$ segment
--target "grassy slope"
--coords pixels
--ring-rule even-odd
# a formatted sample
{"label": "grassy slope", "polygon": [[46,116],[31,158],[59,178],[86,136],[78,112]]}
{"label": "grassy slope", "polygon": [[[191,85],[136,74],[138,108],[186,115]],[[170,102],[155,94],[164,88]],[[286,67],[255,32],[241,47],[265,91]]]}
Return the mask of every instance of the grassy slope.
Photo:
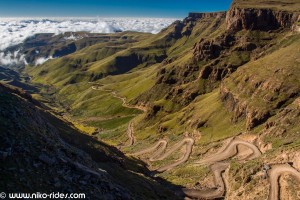
{"label": "grassy slope", "polygon": [[[263,58],[249,63],[242,67],[229,78],[224,81],[224,84],[235,97],[249,106],[261,111],[269,112],[272,115],[276,115],[285,107],[294,102],[295,99],[299,97],[300,79],[299,80],[300,68],[299,66],[300,62],[299,50],[300,42],[300,34],[292,36],[286,40],[284,45],[283,45],[276,51],[268,55]],[[294,134],[290,133],[291,137]]]}
{"label": "grassy slope", "polygon": [[[111,61],[116,57],[114,55],[111,59],[110,57],[118,52],[122,52],[125,49],[129,48],[135,43],[139,41],[144,40],[152,36],[151,34],[139,33],[124,32],[113,36],[106,36],[106,38],[103,42],[83,49],[79,51],[64,57],[49,61],[42,65],[38,67],[27,67],[28,72],[33,75],[35,82],[41,83],[54,84],[60,86],[71,83],[74,83],[82,81],[90,81],[99,76],[101,77],[102,74],[108,72],[107,67],[101,65],[100,68],[96,68],[95,70],[90,70],[98,63],[96,62],[101,61],[108,59],[101,64],[104,64]],[[103,68],[103,71],[98,69]],[[51,68],[51,71],[48,70]]]}

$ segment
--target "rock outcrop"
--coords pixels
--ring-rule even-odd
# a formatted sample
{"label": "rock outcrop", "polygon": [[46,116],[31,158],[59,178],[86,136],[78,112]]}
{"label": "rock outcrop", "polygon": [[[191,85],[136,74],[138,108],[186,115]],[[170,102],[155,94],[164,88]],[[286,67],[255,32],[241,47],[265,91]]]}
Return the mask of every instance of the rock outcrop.
{"label": "rock outcrop", "polygon": [[227,13],[226,17],[227,31],[239,31],[244,29],[247,30],[257,30],[266,31],[275,30],[281,28],[291,28],[294,24],[298,18],[298,14],[286,11],[277,11],[270,9],[243,8],[236,7],[232,7]]}
{"label": "rock outcrop", "polygon": [[191,19],[195,20],[205,18],[221,18],[226,16],[226,12],[217,12],[201,13],[196,13],[193,12],[189,13],[189,14],[187,19]]}
{"label": "rock outcrop", "polygon": [[246,101],[241,100],[228,90],[225,85],[223,85],[222,83],[220,92],[221,96],[221,99],[224,103],[226,107],[233,115],[232,120],[233,122],[237,122],[240,120],[245,119],[246,121],[246,126],[248,130],[250,130],[258,125],[262,124],[264,122],[270,117],[270,113],[266,110],[261,110],[261,109],[249,106],[248,102]]}

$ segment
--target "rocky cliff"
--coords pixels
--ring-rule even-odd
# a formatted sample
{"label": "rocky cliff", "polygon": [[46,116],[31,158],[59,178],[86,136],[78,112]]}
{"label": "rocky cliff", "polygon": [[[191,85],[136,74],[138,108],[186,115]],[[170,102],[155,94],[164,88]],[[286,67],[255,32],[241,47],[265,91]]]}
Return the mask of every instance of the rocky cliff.
{"label": "rocky cliff", "polygon": [[227,13],[226,17],[227,29],[232,31],[249,30],[255,30],[268,31],[275,30],[281,28],[290,28],[294,25],[297,20],[299,13],[295,13],[286,11],[279,11],[270,9],[254,8],[246,8],[232,7]]}
{"label": "rocky cliff", "polygon": [[205,18],[219,18],[224,17],[226,16],[226,12],[216,12],[200,13],[196,13],[192,12],[188,14],[188,19],[190,18],[195,20]]}

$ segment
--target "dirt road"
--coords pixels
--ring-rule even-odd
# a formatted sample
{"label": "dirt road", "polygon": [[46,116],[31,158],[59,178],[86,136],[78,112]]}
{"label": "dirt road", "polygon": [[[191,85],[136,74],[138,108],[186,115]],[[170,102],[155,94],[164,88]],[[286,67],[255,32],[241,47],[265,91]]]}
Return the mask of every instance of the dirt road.
{"label": "dirt road", "polygon": [[183,146],[185,146],[185,152],[182,158],[181,158],[175,162],[171,164],[159,168],[155,171],[162,173],[161,172],[167,171],[174,168],[175,167],[187,161],[190,156],[194,142],[194,139],[189,137],[187,137],[183,139],[183,140],[176,144],[169,150],[164,154],[156,159],[157,160],[162,160],[166,158],[171,155],[171,154],[177,150],[178,150]]}
{"label": "dirt road", "polygon": [[229,142],[222,150],[218,152],[214,155],[203,159],[203,160],[197,162],[194,164],[207,164],[214,163],[225,160],[234,156],[238,154],[243,152],[239,152],[237,147],[238,145],[242,145],[247,147],[252,150],[252,154],[245,159],[246,160],[250,160],[260,156],[261,154],[260,150],[253,144],[242,140],[237,138],[235,138]]}
{"label": "dirt road", "polygon": [[192,151],[192,148],[194,143],[194,139],[190,137],[186,137],[181,141],[176,144],[170,149],[163,153],[167,146],[167,141],[165,140],[160,140],[153,146],[141,151],[134,154],[132,155],[140,155],[144,154],[157,150],[150,158],[149,160],[152,161],[164,160],[177,150],[178,150],[184,146],[185,146],[185,149],[183,157],[171,164],[161,167],[156,170],[155,171],[160,173],[174,168],[175,167],[187,161]]}
{"label": "dirt road", "polygon": [[[146,154],[153,152],[154,152],[150,158],[149,157],[149,161],[155,161],[155,158],[161,154],[166,148],[168,143],[166,140],[162,139],[161,139],[153,146],[148,148],[141,151],[137,152],[131,155],[136,156],[138,156]],[[156,150],[158,151],[155,151]]]}
{"label": "dirt road", "polygon": [[227,162],[219,162],[227,159],[232,157],[240,153],[244,153],[238,151],[238,145],[242,145],[247,147],[252,150],[252,154],[242,159],[245,160],[250,160],[255,158],[261,155],[261,153],[257,147],[253,144],[242,140],[237,138],[233,138],[223,145],[218,152],[214,155],[203,159],[203,160],[196,162],[196,164],[202,164],[211,165],[211,170],[214,174],[215,182],[216,187],[214,188],[204,190],[188,189],[183,189],[183,193],[187,196],[192,198],[205,199],[213,199],[220,198],[224,196],[226,190],[224,180],[222,176],[223,172],[231,165]]}
{"label": "dirt road", "polygon": [[270,187],[269,198],[269,200],[279,200],[279,179],[283,174],[287,174],[292,175],[300,184],[300,172],[288,164],[278,164],[276,165],[272,165],[270,170],[268,171]]}
{"label": "dirt road", "polygon": [[[91,89],[94,90],[102,91],[111,92],[112,96],[121,100],[122,102],[122,106],[128,108],[142,110],[140,111],[146,112],[146,108],[141,106],[134,106],[130,105],[126,102],[126,98],[124,97],[118,96],[116,92],[114,91],[109,90],[105,90],[98,86],[92,86]],[[129,144],[124,146],[120,146],[119,148],[121,149],[122,148],[131,146],[135,143],[134,130],[133,126],[133,122],[130,122],[127,129],[127,133],[129,140]]]}
{"label": "dirt road", "polygon": [[134,122],[130,122],[127,129],[127,134],[129,139],[129,143],[128,146],[132,146],[135,142],[134,132],[133,123]]}
{"label": "dirt road", "polygon": [[228,163],[223,163],[219,162],[211,166],[211,171],[213,172],[214,176],[215,188],[207,189],[203,190],[189,189],[183,189],[183,193],[187,196],[192,198],[203,199],[211,199],[220,198],[224,196],[225,190],[225,184],[222,175],[227,168],[228,168],[230,164]]}
{"label": "dirt road", "polygon": [[115,91],[104,89],[100,88],[102,87],[96,86],[95,86],[90,87],[94,90],[102,91],[111,92],[112,96],[121,100],[122,102],[122,106],[128,108],[142,110],[140,111],[146,112],[147,110],[145,106],[131,105],[126,102],[126,97],[122,97],[118,95]]}

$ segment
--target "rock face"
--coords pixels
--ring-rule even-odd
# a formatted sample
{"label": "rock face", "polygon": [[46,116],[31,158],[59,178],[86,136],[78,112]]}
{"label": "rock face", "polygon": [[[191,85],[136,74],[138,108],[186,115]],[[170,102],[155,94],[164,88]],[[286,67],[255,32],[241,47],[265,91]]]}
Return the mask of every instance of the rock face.
{"label": "rock face", "polygon": [[291,28],[296,21],[298,16],[298,14],[285,11],[275,11],[271,9],[262,9],[246,8],[242,8],[232,7],[228,12],[226,16],[227,30],[234,31],[239,31],[244,29],[249,30],[258,30],[265,31],[274,30],[280,28]]}
{"label": "rock face", "polygon": [[194,45],[194,49],[193,55],[194,53],[194,57],[197,61],[204,60],[211,60],[216,58],[219,57],[222,51],[223,50],[233,45],[235,40],[233,36],[229,34],[225,34],[221,36],[220,36],[213,40],[208,40],[202,39],[197,43]]}
{"label": "rock face", "polygon": [[195,45],[194,50],[194,56],[199,60],[208,60],[213,59],[218,57],[223,49],[220,45],[215,44],[214,41],[209,41],[201,40],[200,42]]}
{"label": "rock face", "polygon": [[226,16],[226,12],[219,12],[203,13],[195,13],[191,12],[190,14],[189,12],[188,18],[194,19],[209,18],[221,18]]}
{"label": "rock face", "polygon": [[258,125],[262,124],[264,122],[270,117],[270,113],[268,111],[257,109],[248,105],[246,101],[244,102],[240,100],[239,99],[239,98],[234,96],[234,94],[229,91],[224,85],[221,85],[221,91],[220,89],[221,99],[225,105],[228,110],[233,113],[232,121],[235,122],[239,121],[241,119],[246,119],[246,126],[248,130],[250,130]]}

